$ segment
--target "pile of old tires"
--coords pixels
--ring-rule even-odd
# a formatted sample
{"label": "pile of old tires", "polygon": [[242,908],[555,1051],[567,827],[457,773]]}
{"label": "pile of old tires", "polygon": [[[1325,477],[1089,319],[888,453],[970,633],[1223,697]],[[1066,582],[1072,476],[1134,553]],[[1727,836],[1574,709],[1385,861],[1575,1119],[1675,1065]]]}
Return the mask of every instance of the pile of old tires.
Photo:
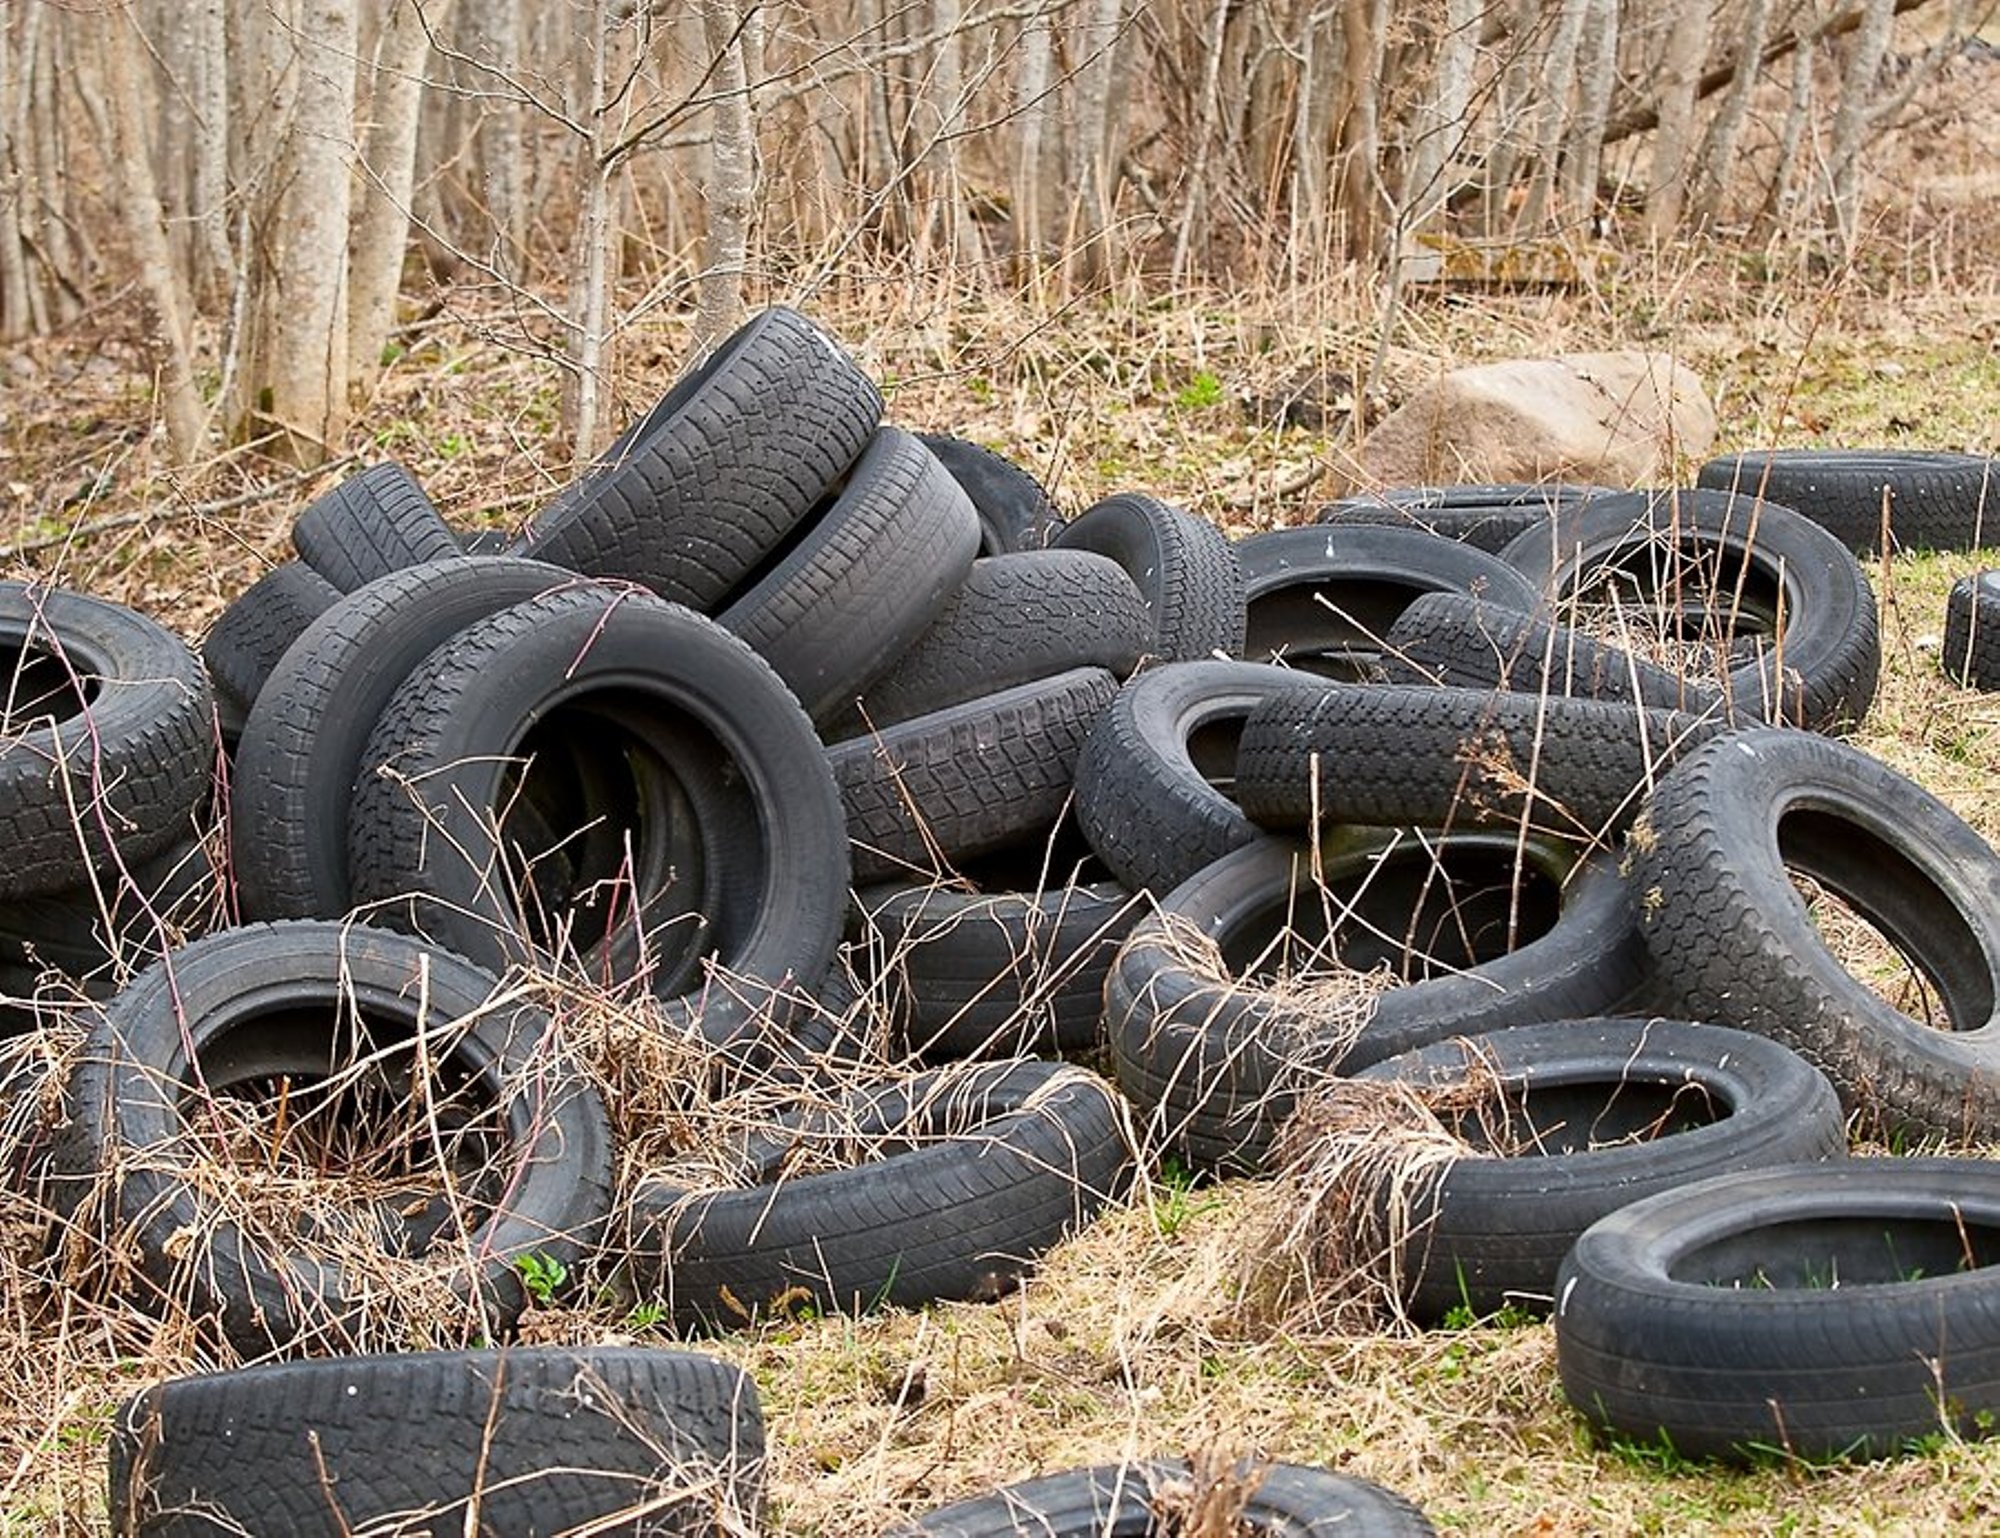
{"label": "pile of old tires", "polygon": [[[14,659],[0,805],[17,848],[0,881],[0,966],[24,1030],[85,1035],[9,1118],[10,1180],[45,1199],[64,1277],[191,1325],[257,1365],[157,1386],[120,1413],[112,1494],[121,1531],[165,1532],[197,1506],[256,1530],[320,1531],[330,1468],[348,1524],[520,1500],[510,1531],[601,1520],[649,1500],[646,1531],[703,1531],[758,1504],[763,1429],[748,1380],[697,1352],[484,1349],[566,1276],[613,1276],[681,1332],[727,1329],[793,1304],[833,1310],[995,1296],[1126,1189],[1137,1150],[1205,1173],[1263,1173],[1287,1117],[1330,1084],[1447,1086],[1476,1072],[1502,1088],[1398,1257],[1400,1304],[1419,1323],[1512,1305],[1554,1310],[1565,1389],[1592,1421],[1699,1452],[1886,1450],[1942,1424],[1974,1433],[2000,1408],[1987,1236],[2000,1182],[1979,1159],[1846,1159],[1850,1126],[1883,1141],[2000,1141],[2000,856],[1938,800],[1839,738],[1868,713],[1881,660],[1874,597],[1853,551],[1884,526],[1901,543],[1980,537],[1984,475],[1871,456],[1824,494],[1747,455],[1683,490],[1421,488],[1329,507],[1318,524],[1237,538],[1161,500],[1121,493],[1067,519],[1020,466],[954,438],[884,426],[877,387],[803,315],[772,309],[721,345],[513,539],[462,535],[393,463],[354,475],[298,514],[296,557],[244,589],[200,651],[114,604],[33,586],[0,593]],[[575,1037],[595,1010],[668,1055],[694,1096],[755,1088],[780,1106],[754,1131],[661,1163],[634,1149],[621,1076],[584,1071]],[[1167,1463],[1082,1471],[920,1519],[913,1532],[985,1532],[1019,1509],[1056,1532],[1141,1531]],[[1425,1530],[1394,1497],[1317,1471],[1276,1469],[1261,1484],[1273,1532],[1352,1512],[1369,1532]],[[1931,997],[1885,1000],[1831,950],[1801,889],[1829,894],[1894,944]],[[331,1211],[306,1201],[331,1160],[358,1193]],[[525,1418],[555,1402],[582,1407],[544,1449]],[[1855,523],[1872,476],[1908,519]],[[218,1176],[262,1158],[256,1203]],[[410,1311],[384,1301],[383,1275],[409,1281]],[[316,1167],[276,1152],[304,1128]]]}

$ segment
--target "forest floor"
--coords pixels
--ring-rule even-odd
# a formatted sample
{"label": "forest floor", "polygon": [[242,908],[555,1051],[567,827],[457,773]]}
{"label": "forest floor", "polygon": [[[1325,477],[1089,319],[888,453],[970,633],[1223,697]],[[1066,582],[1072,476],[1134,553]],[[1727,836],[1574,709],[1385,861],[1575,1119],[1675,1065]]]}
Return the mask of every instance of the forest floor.
{"label": "forest floor", "polygon": [[[1694,1466],[1664,1447],[1595,1440],[1561,1398],[1549,1325],[1530,1321],[1324,1335],[1259,1326],[1241,1304],[1274,1199],[1269,1184],[1152,1182],[1004,1300],[850,1319],[796,1319],[706,1344],[755,1373],[771,1428],[771,1531],[848,1536],[1007,1480],[1129,1454],[1245,1451],[1363,1474],[1416,1498],[1442,1530],[1489,1534],[1966,1532],[2000,1527],[2000,1447],[1939,1435],[1895,1460],[1829,1467],[1782,1460],[1744,1472]],[[1233,533],[1302,522],[1336,490],[1352,427],[1274,426],[1242,402],[1307,377],[1369,377],[1382,319],[1380,295],[1351,288],[1154,291],[1145,283],[1058,304],[997,296],[905,274],[882,274],[788,301],[803,303],[885,386],[892,421],[973,438],[1021,460],[1073,511],[1114,490],[1148,490],[1211,517]],[[1829,272],[1724,245],[1635,252],[1593,287],[1530,293],[1455,291],[1407,295],[1379,379],[1385,404],[1448,363],[1630,345],[1666,348],[1702,375],[1719,408],[1722,449],[1776,444],[2000,450],[2000,267],[1978,224],[1958,224],[1929,209],[1886,217],[1857,262]],[[47,578],[131,602],[195,639],[231,597],[287,552],[290,516],[339,471],[304,479],[240,453],[190,475],[164,466],[152,420],[141,316],[128,295],[57,336],[0,350],[0,575]],[[458,523],[518,526],[573,472],[554,445],[558,384],[551,366],[511,342],[509,314],[468,302],[419,325],[358,413],[349,444],[356,459],[399,458]],[[67,1311],[13,1211],[0,1276],[0,1534],[103,1533],[104,1443],[112,1400],[151,1378],[204,1365],[187,1340]],[[1856,740],[2000,835],[2000,701],[1949,686],[1935,664],[1946,587],[1983,556],[1895,557],[1871,567],[1884,617],[1885,684]],[[620,409],[641,411],[673,377],[687,344],[684,319],[642,325],[621,347]],[[640,1315],[551,1310],[538,1329],[553,1338],[667,1340]]]}

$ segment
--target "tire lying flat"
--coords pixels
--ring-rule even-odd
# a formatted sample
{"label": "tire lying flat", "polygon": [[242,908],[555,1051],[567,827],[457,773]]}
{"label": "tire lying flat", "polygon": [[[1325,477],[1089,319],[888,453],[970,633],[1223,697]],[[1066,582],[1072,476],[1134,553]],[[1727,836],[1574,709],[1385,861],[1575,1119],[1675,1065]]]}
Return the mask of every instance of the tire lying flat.
{"label": "tire lying flat", "polygon": [[111,1529],[123,1538],[178,1538],[229,1532],[337,1538],[360,1531],[459,1533],[553,1534],[587,1529],[593,1533],[711,1535],[748,1530],[761,1506],[765,1428],[754,1385],[740,1368],[701,1354],[633,1348],[554,1346],[455,1352],[412,1352],[280,1364],[167,1380],[121,1406],[110,1444]]}
{"label": "tire lying flat", "polygon": [[[1161,1514],[1187,1502],[1195,1491],[1188,1464],[1173,1458],[1093,1467],[1013,1483],[990,1494],[950,1504],[893,1530],[889,1538],[1008,1538],[1026,1533],[1045,1538],[1144,1538],[1173,1529],[1162,1525]],[[1253,1488],[1232,1531],[1296,1538],[1424,1538],[1435,1531],[1416,1506],[1399,1495],[1368,1481],[1301,1464],[1254,1464],[1231,1473]]]}
{"label": "tire lying flat", "polygon": [[1612,1433],[1649,1442],[1665,1437],[1679,1455],[1739,1460],[1769,1454],[1810,1459],[1892,1455],[1939,1432],[1970,1438],[1990,1435],[2000,1414],[2000,1167],[1983,1160],[1885,1157],[1752,1171],[1712,1178],[1639,1201],[1597,1222],[1579,1238],[1558,1279],[1557,1360],[1565,1395],[1588,1420]]}
{"label": "tire lying flat", "polygon": [[1553,1305],[1558,1268],[1577,1238],[1590,1224],[1633,1201],[1713,1175],[1777,1164],[1808,1163],[1845,1155],[1847,1130],[1838,1100],[1824,1076],[1787,1047],[1740,1031],[1680,1021],[1620,1018],[1527,1025],[1438,1044],[1374,1064],[1356,1075],[1365,1082],[1399,1081],[1443,1092],[1441,1118],[1479,1151],[1446,1165],[1412,1203],[1396,1275],[1403,1309],[1419,1324],[1436,1324],[1462,1305],[1483,1316],[1509,1306],[1541,1312]]}
{"label": "tire lying flat", "polygon": [[[632,1280],[642,1298],[662,1301],[678,1329],[734,1328],[767,1311],[805,1302],[822,1311],[853,1311],[881,1305],[912,1306],[936,1299],[990,1299],[1006,1293],[1044,1250],[1085,1225],[1126,1187],[1131,1157],[1111,1086],[1083,1070],[1035,1060],[1003,1061],[937,1070],[853,1092],[835,1115],[801,1123],[795,1135],[761,1138],[743,1151],[747,1188],[696,1192],[662,1177],[643,1181],[633,1199]],[[790,1167],[815,1140],[869,1161],[814,1174],[791,1173]]]}
{"label": "tire lying flat", "polygon": [[2000,542],[2000,463],[1986,456],[1928,451],[1783,449],[1746,451],[1709,460],[1698,472],[1697,485],[1761,497],[1792,508],[1822,526],[1859,555],[1881,549],[1885,519],[1892,550],[1963,551]]}

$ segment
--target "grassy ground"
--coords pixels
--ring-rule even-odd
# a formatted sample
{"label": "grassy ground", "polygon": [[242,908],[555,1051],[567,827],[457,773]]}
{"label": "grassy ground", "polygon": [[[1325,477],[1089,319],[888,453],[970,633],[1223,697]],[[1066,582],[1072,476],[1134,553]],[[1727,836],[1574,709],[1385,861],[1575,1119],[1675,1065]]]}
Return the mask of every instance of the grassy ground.
{"label": "grassy ground", "polygon": [[[1444,1530],[1515,1534],[1959,1532],[2000,1526],[2000,1449],[1939,1438],[1903,1459],[1855,1467],[1774,1466],[1743,1474],[1686,1466],[1665,1449],[1597,1444],[1561,1401],[1546,1324],[1310,1337],[1256,1326],[1239,1304],[1242,1285],[1274,1214],[1271,1186],[1231,1183],[1204,1188],[1158,1185],[1057,1254],[1027,1288],[1002,1302],[872,1318],[792,1321],[712,1344],[756,1374],[771,1425],[773,1530],[832,1538],[1007,1480],[1120,1454],[1221,1447],[1340,1467],[1412,1494]],[[956,431],[1010,452],[1041,474],[1071,509],[1116,488],[1154,490],[1238,531],[1302,521],[1333,489],[1352,436],[1347,423],[1277,429],[1239,403],[1316,372],[1368,377],[1383,314],[1372,291],[1117,292],[1051,307],[891,274],[806,301],[886,385],[896,421]],[[1615,276],[1593,292],[1415,295],[1402,307],[1379,384],[1389,400],[1447,361],[1631,344],[1668,347],[1707,379],[1722,415],[1721,448],[1777,443],[1992,449],[2000,387],[2000,267],[1895,226],[1872,258],[1831,275],[1727,250],[1628,255]],[[319,486],[238,455],[188,475],[159,462],[136,313],[114,304],[68,334],[0,353],[0,542],[6,575],[50,577],[138,604],[195,638],[231,596],[286,552],[290,515]],[[0,1534],[102,1532],[103,1445],[110,1401],[151,1377],[206,1365],[188,1338],[75,1306],[31,1276],[32,1214],[0,1210],[13,1258],[0,1272]],[[449,313],[414,336],[358,417],[355,453],[402,458],[457,522],[517,525],[570,473],[554,445],[556,383],[549,370],[502,346],[497,316]],[[1979,556],[1896,558],[1873,571],[1885,621],[1885,687],[1856,741],[1937,792],[1991,836],[2000,835],[2000,703],[1946,685],[1933,659],[1946,587]],[[641,409],[673,374],[686,340],[678,321],[627,339],[621,384],[624,409]],[[549,1313],[536,1329],[556,1339],[662,1338],[622,1310]]]}

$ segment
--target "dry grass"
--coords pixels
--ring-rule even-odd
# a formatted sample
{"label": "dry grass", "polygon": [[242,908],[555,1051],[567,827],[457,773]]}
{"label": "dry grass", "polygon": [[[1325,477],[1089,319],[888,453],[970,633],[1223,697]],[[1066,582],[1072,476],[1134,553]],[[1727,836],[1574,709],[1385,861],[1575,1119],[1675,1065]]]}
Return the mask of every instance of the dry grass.
{"label": "dry grass", "polygon": [[[783,1319],[709,1344],[755,1374],[771,1425],[771,1528],[799,1535],[868,1533],[927,1505],[1083,1463],[1219,1448],[1334,1466],[1410,1493],[1445,1530],[1523,1534],[1960,1532],[2000,1524],[2000,1446],[1940,1441],[1915,1457],[1855,1467],[1713,1471],[1682,1466],[1667,1450],[1596,1444],[1560,1399],[1547,1325],[1412,1333],[1259,1308],[1254,1256],[1273,1232],[1305,1231],[1298,1188],[1278,1182],[1158,1183],[1057,1252],[1021,1291],[1001,1301],[853,1319]],[[1318,369],[1363,377],[1378,345],[1379,295],[1347,279],[1308,289],[1156,293],[1135,282],[1053,309],[921,274],[862,274],[804,300],[889,387],[892,416],[910,426],[952,429],[1017,455],[1072,509],[1114,489],[1155,489],[1238,532],[1307,520],[1349,462],[1349,426],[1279,427],[1234,405]],[[1386,357],[1391,398],[1446,361],[1627,344],[1667,345],[1708,379],[1723,416],[1722,449],[1779,442],[1993,449],[1992,403],[2000,394],[2000,266],[1991,259],[1991,119],[1963,112],[1890,177],[1899,190],[1860,263],[1831,273],[1772,250],[1635,251],[1594,290],[1413,297]],[[194,637],[262,568],[286,555],[290,515],[336,474],[291,479],[240,453],[188,474],[165,465],[152,424],[139,313],[127,298],[61,336],[9,348],[0,537],[10,574],[49,577],[138,605]],[[182,1320],[156,1320],[65,1287],[41,1247],[43,1218],[17,1194],[0,1201],[0,1534],[102,1534],[104,1453],[111,1404],[159,1376],[223,1364]],[[359,416],[355,453],[402,458],[459,523],[520,524],[569,473],[551,451],[555,378],[450,311],[418,329]],[[2000,836],[2000,704],[1944,683],[1934,661],[1945,590],[1981,556],[1885,559],[1874,572],[1887,659],[1881,696],[1855,741],[1932,789],[1990,837]],[[703,1065],[629,1008],[570,994],[555,1007],[609,1092],[631,1170],[704,1157],[791,1104],[780,1085],[747,1083],[733,1100],[689,1097]],[[38,1002],[49,1029],[0,1047],[0,1136],[15,1146],[78,1035],[77,1001],[52,988]],[[590,1296],[531,1314],[531,1339],[668,1343],[642,1306]],[[623,409],[646,405],[679,366],[687,318],[649,320],[621,349]],[[886,1060],[886,1030],[863,1003],[860,1060]],[[1322,1233],[1343,1209],[1317,1208]]]}

